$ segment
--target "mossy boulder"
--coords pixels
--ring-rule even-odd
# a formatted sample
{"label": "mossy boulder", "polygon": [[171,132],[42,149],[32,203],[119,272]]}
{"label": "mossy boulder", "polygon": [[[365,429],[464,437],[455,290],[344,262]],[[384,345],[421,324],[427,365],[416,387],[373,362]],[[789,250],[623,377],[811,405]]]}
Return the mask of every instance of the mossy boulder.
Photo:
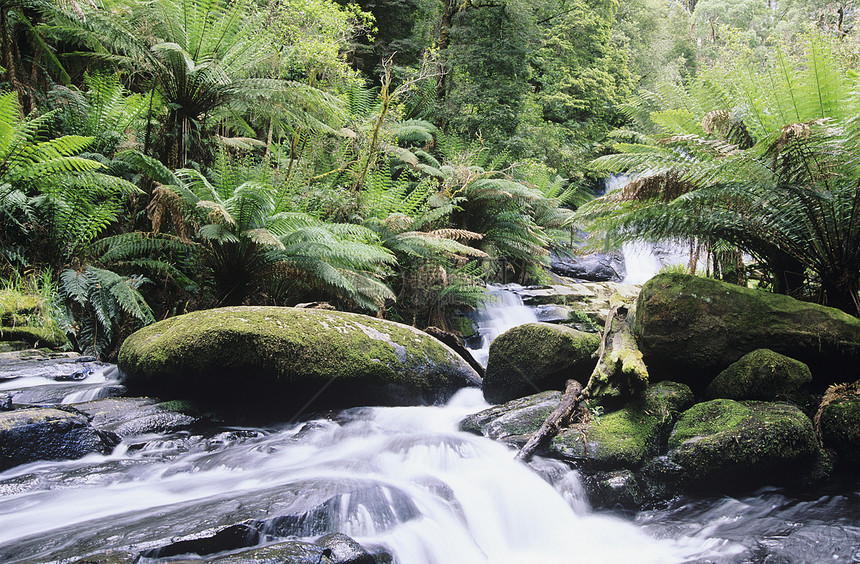
{"label": "mossy boulder", "polygon": [[706,394],[708,399],[758,400],[763,401],[787,401],[795,404],[807,411],[812,403],[812,397],[807,389],[812,380],[812,376],[808,366],[798,361],[768,349],[758,349],[745,355],[720,373],[707,387]]}
{"label": "mossy boulder", "polygon": [[543,323],[530,323],[515,327],[496,338],[490,345],[487,367],[484,377],[484,398],[491,403],[501,403],[542,391],[565,388],[566,379],[577,379],[584,385],[595,365],[592,355],[597,349],[600,341],[598,336],[567,327]]}
{"label": "mossy boulder", "polygon": [[860,356],[860,320],[836,309],[796,300],[790,297],[733,285],[712,279],[680,274],[660,274],[646,283],[639,294],[633,329],[652,378],[672,379],[690,384],[694,391],[701,392],[717,374],[746,354],[760,348],[767,348],[805,363],[811,368],[815,386],[823,390],[828,384],[843,380],[846,372],[853,373]]}
{"label": "mossy boulder", "polygon": [[13,290],[0,290],[0,341],[24,341],[30,346],[57,348],[66,344],[67,340],[65,335],[50,315],[41,297],[37,295],[24,293]]}
{"label": "mossy boulder", "polygon": [[640,398],[623,408],[604,415],[594,416],[590,422],[573,425],[561,431],[551,442],[550,454],[589,469],[637,469],[649,457],[657,454],[668,431],[679,412],[692,405],[694,399],[691,390],[684,384],[664,381],[648,387]]}
{"label": "mossy boulder", "polygon": [[709,489],[752,489],[766,485],[782,485],[808,482],[816,471],[821,456],[812,422],[798,407],[785,403],[755,402],[739,402],[727,399],[719,399],[697,404],[681,414],[668,439],[668,460],[680,468],[687,487]]}
{"label": "mossy boulder", "polygon": [[29,408],[0,412],[0,471],[22,464],[43,460],[53,460],[76,459],[93,452],[104,453],[110,451],[110,446],[99,432],[90,425],[86,416],[53,408]]}
{"label": "mossy boulder", "polygon": [[162,402],[149,398],[106,398],[72,405],[74,409],[90,418],[90,424],[101,432],[123,438],[152,433],[171,433],[186,429],[198,422],[200,418],[183,412],[194,412],[194,407],[179,401]]}
{"label": "mossy boulder", "polygon": [[831,387],[825,396],[816,418],[819,426],[823,443],[825,447],[836,452],[839,462],[843,469],[848,469],[856,473],[860,462],[860,379],[852,384],[844,384]]}
{"label": "mossy boulder", "polygon": [[325,310],[267,307],[232,307],[194,312],[155,323],[132,334],[122,345],[117,362],[130,394],[195,400],[217,408],[237,411],[252,415],[266,413],[295,417],[308,411],[366,405],[406,405],[431,403],[447,399],[456,389],[481,383],[473,368],[449,348],[430,336],[412,327],[357,314]]}

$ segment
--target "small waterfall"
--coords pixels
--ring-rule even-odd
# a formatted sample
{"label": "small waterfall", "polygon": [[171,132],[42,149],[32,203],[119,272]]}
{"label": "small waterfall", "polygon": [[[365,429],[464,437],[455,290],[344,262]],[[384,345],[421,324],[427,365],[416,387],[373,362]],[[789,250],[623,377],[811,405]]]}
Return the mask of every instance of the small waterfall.
{"label": "small waterfall", "polygon": [[0,562],[45,561],[128,546],[146,549],[170,544],[174,539],[194,537],[235,522],[255,522],[272,538],[313,538],[331,530],[346,533],[367,547],[383,547],[401,564],[584,562],[672,563],[726,550],[726,542],[691,538],[657,540],[625,519],[592,513],[585,504],[576,473],[558,463],[544,461],[540,472],[549,475],[555,487],[529,467],[514,460],[512,450],[498,442],[456,430],[460,418],[486,406],[478,389],[464,390],[445,407],[361,408],[342,413],[336,421],[322,420],[273,432],[249,433],[238,439],[195,443],[189,436],[152,439],[144,449],[122,444],[111,456],[90,455],[83,460],[25,465],[0,474]]}
{"label": "small waterfall", "polygon": [[478,332],[480,339],[478,347],[468,349],[478,363],[486,368],[489,352],[490,343],[497,337],[508,330],[519,325],[538,321],[535,311],[531,308],[524,305],[521,297],[511,290],[522,287],[513,283],[506,286],[488,285],[488,290],[492,300],[479,310],[477,314]]}

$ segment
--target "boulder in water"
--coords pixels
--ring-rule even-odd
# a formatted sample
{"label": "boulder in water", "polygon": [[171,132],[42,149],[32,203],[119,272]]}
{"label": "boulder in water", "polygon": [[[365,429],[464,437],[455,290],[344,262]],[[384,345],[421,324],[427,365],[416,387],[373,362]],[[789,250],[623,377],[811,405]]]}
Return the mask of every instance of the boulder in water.
{"label": "boulder in water", "polygon": [[91,418],[91,425],[102,432],[112,434],[120,438],[151,433],[170,433],[185,429],[198,422],[199,418],[182,412],[194,412],[194,407],[179,401],[162,402],[149,398],[110,398],[75,404],[73,408]]}
{"label": "boulder in water", "polygon": [[318,410],[366,405],[400,405],[425,404],[447,399],[456,389],[480,384],[480,378],[466,362],[444,344],[413,327],[356,314],[334,311],[272,307],[233,307],[194,312],[155,323],[132,334],[121,347],[118,364],[130,393],[196,400],[221,408],[241,411],[252,415],[266,412],[288,418],[296,417],[310,408]]}
{"label": "boulder in water", "polygon": [[559,275],[575,279],[597,282],[608,281],[621,281],[626,274],[624,258],[620,253],[592,253],[592,254],[562,257],[555,254],[550,255],[550,267],[552,272]]}
{"label": "boulder in water", "polygon": [[710,399],[720,399],[775,401],[788,401],[808,410],[812,397],[806,389],[812,380],[811,372],[805,364],[768,349],[758,349],[745,355],[720,373],[709,385],[705,395]]}
{"label": "boulder in water", "polygon": [[828,449],[835,451],[839,458],[839,462],[843,468],[851,469],[856,472],[857,466],[860,462],[860,379],[851,384],[844,384],[832,386],[825,395],[816,418],[824,445]]}
{"label": "boulder in water", "polygon": [[682,469],[684,479],[690,487],[708,490],[732,488],[752,489],[766,485],[780,485],[804,483],[818,470],[821,454],[812,422],[798,407],[784,403],[754,402],[738,402],[726,399],[717,399],[696,405],[681,414],[668,440],[668,460]]}
{"label": "boulder in water", "polygon": [[653,278],[643,286],[638,299],[633,329],[652,378],[664,378],[688,383],[696,391],[701,392],[719,372],[748,353],[761,348],[767,348],[805,363],[812,369],[813,384],[822,389],[828,384],[843,380],[846,373],[853,374],[860,356],[860,320],[836,309],[796,300],[790,297],[733,285],[712,279],[680,274],[661,274]]}
{"label": "boulder in water", "polygon": [[544,421],[558,405],[561,400],[562,393],[558,391],[547,391],[509,401],[468,416],[460,422],[460,430],[478,434],[513,445],[519,448],[540,428]]}
{"label": "boulder in water", "polygon": [[54,460],[75,459],[94,452],[106,453],[110,446],[96,429],[90,426],[86,416],[52,408],[28,408],[0,412],[0,471],[22,464],[43,460]]}
{"label": "boulder in water", "polygon": [[484,378],[484,397],[490,403],[501,403],[538,392],[553,389],[563,389],[568,378],[586,382],[594,366],[592,355],[598,348],[600,340],[598,336],[566,327],[543,323],[529,323],[512,328],[495,339],[490,345],[488,362]]}

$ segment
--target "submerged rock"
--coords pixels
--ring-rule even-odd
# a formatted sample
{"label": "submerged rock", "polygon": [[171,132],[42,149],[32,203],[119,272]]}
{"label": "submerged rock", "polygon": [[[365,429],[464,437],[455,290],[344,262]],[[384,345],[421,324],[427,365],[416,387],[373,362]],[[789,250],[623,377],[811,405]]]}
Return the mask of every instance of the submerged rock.
{"label": "submerged rock", "polygon": [[223,408],[254,414],[266,411],[288,419],[307,411],[365,405],[400,405],[425,404],[447,399],[456,389],[480,383],[480,378],[466,362],[449,348],[432,337],[412,327],[357,314],[333,311],[272,307],[232,307],[195,312],[164,320],[137,331],[125,341],[120,351],[118,364],[131,394],[198,400]]}
{"label": "submerged rock", "polygon": [[484,379],[484,397],[490,403],[500,403],[541,391],[564,388],[567,379],[575,379],[586,383],[594,364],[592,353],[597,350],[600,340],[596,335],[561,326],[543,323],[531,323],[515,327],[495,339],[490,345],[488,361]]}
{"label": "submerged rock", "polygon": [[768,348],[807,364],[811,369],[815,384],[822,390],[828,384],[844,380],[846,372],[853,374],[860,356],[860,320],[836,309],[796,300],[790,297],[733,285],[707,278],[678,274],[661,274],[651,279],[641,290],[637,303],[634,331],[652,376],[686,382],[697,391],[703,391],[713,377],[746,354],[760,348]]}
{"label": "submerged rock", "polygon": [[237,553],[214,558],[210,558],[205,561],[210,564],[332,564],[330,557],[332,551],[312,543],[300,541],[286,541],[267,546],[255,548]]}
{"label": "submerged rock", "polygon": [[706,391],[706,396],[710,399],[720,399],[775,401],[788,401],[808,410],[811,403],[811,395],[806,389],[812,381],[811,372],[805,364],[768,349],[758,349],[747,354],[724,370],[711,382]]}
{"label": "submerged rock", "polygon": [[84,403],[74,404],[73,408],[91,418],[91,425],[102,432],[111,433],[120,438],[151,433],[170,433],[185,429],[197,422],[198,418],[182,412],[194,411],[191,406],[180,402],[162,402],[149,398],[109,398]]}
{"label": "submerged rock", "polygon": [[561,399],[562,393],[558,391],[548,391],[513,400],[468,416],[460,422],[460,430],[478,434],[519,447],[526,443],[531,436],[539,429],[544,421],[558,405]]}
{"label": "submerged rock", "polygon": [[723,398],[698,404],[681,414],[668,440],[668,459],[683,470],[683,479],[693,488],[714,489],[751,489],[767,485],[799,484],[808,481],[820,459],[820,452],[812,421],[796,406],[784,403],[752,402],[738,402]]}
{"label": "submerged rock", "polygon": [[4,470],[18,465],[43,460],[76,459],[93,452],[106,453],[111,446],[99,432],[91,426],[86,416],[51,408],[29,408],[0,412],[0,470]]}

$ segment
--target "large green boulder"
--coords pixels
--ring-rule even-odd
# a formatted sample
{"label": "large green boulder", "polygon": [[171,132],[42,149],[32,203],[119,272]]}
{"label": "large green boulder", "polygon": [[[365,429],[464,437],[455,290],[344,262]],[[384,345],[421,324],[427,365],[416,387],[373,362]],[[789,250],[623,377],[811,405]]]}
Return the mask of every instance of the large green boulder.
{"label": "large green boulder", "polygon": [[769,485],[797,484],[809,481],[817,470],[820,454],[816,434],[811,420],[796,406],[785,403],[753,402],[737,402],[725,398],[697,404],[681,414],[668,439],[668,460],[680,468],[683,479],[689,487],[707,489],[748,489]]}
{"label": "large green boulder", "polygon": [[267,413],[293,419],[308,411],[366,405],[406,405],[431,403],[446,399],[456,390],[471,385],[479,385],[480,379],[472,368],[450,349],[432,337],[412,327],[362,315],[335,311],[273,307],[231,307],[196,312],[171,318],[148,326],[132,334],[122,345],[117,362],[130,394],[194,400],[216,407],[253,415]]}
{"label": "large green boulder", "polygon": [[596,363],[592,356],[599,346],[600,340],[597,335],[583,332],[567,327],[544,323],[529,323],[512,328],[495,339],[490,346],[487,367],[484,377],[484,398],[491,403],[501,403],[542,391],[565,388],[566,379],[576,379],[585,385]]}
{"label": "large green boulder", "polygon": [[707,387],[706,396],[710,399],[758,400],[765,401],[788,401],[796,404],[806,411],[812,406],[812,397],[806,389],[812,381],[811,372],[805,364],[768,349],[758,349],[747,354],[720,373]]}
{"label": "large green boulder", "polygon": [[33,294],[26,294],[10,289],[0,290],[0,340],[5,342],[22,341],[33,347],[41,347],[58,348],[67,343],[66,336],[51,316],[48,308],[41,297]]}
{"label": "large green boulder", "polygon": [[643,286],[638,298],[633,329],[652,379],[668,379],[686,382],[696,391],[702,392],[713,377],[746,354],[760,348],[767,348],[803,362],[811,368],[815,386],[822,390],[828,384],[845,380],[845,372],[853,373],[860,356],[860,320],[836,309],[796,300],[790,297],[733,285],[712,279],[680,274],[661,274],[653,278]]}
{"label": "large green boulder", "polygon": [[847,469],[856,473],[860,462],[860,379],[852,384],[837,385],[830,388],[824,398],[817,416],[817,420],[825,448],[835,451],[838,456],[839,462],[843,469]]}

